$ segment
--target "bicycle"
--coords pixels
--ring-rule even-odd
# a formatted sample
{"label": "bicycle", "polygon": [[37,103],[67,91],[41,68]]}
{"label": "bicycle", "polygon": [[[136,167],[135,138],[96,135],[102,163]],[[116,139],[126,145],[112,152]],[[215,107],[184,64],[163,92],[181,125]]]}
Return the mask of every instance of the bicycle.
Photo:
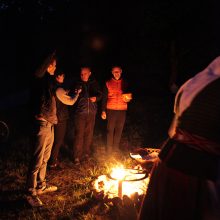
{"label": "bicycle", "polygon": [[0,143],[3,143],[7,141],[9,136],[9,128],[7,124],[3,121],[0,121]]}

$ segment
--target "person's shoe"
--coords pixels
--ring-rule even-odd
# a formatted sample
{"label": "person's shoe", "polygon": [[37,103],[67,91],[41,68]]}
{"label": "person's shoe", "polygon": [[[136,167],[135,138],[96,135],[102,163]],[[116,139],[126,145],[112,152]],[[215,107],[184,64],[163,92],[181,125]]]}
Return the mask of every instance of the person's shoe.
{"label": "person's shoe", "polygon": [[54,163],[56,164],[51,164],[48,166],[49,170],[58,170],[56,171],[61,170],[63,169],[63,168],[60,163]]}
{"label": "person's shoe", "polygon": [[86,162],[90,160],[90,156],[87,154],[85,154],[83,158],[83,161]]}
{"label": "person's shoe", "polygon": [[52,163],[54,164],[50,164],[49,163],[48,168],[51,170],[56,168],[58,164],[56,163]]}
{"label": "person's shoe", "polygon": [[43,203],[42,202],[37,195],[28,195],[27,194],[26,199],[29,205],[31,205],[33,207],[39,207],[43,206]]}
{"label": "person's shoe", "polygon": [[40,195],[46,193],[58,191],[56,190],[58,189],[57,186],[49,185],[47,185],[42,187],[38,189],[37,190],[37,194]]}
{"label": "person's shoe", "polygon": [[80,162],[79,158],[75,158],[74,161],[74,165],[78,166],[79,164],[80,166]]}

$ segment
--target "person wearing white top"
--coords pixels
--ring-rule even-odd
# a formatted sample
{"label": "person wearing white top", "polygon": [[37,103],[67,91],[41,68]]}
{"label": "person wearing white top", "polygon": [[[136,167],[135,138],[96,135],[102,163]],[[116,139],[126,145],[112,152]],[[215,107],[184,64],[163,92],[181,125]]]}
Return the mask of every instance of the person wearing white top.
{"label": "person wearing white top", "polygon": [[62,70],[59,70],[55,72],[56,87],[57,87],[56,92],[56,98],[57,114],[58,122],[56,126],[54,128],[54,142],[49,162],[49,168],[52,169],[59,168],[58,163],[58,158],[60,149],[64,141],[65,135],[66,133],[67,121],[69,118],[68,106],[73,105],[77,100],[81,91],[81,89],[75,91],[75,94],[72,96],[68,94],[69,92],[68,90],[64,89],[63,82],[64,84],[65,74]]}

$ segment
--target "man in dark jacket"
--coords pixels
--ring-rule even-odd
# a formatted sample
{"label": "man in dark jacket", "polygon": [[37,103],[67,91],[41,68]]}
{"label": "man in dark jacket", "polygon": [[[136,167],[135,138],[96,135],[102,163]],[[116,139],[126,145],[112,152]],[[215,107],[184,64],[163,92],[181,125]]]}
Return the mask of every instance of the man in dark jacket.
{"label": "man in dark jacket", "polygon": [[27,196],[26,198],[29,204],[34,207],[41,206],[43,205],[42,201],[39,199],[38,195],[48,192],[52,192],[57,190],[57,186],[49,186],[46,182],[46,176],[47,162],[50,156],[51,150],[53,144],[54,138],[54,126],[57,122],[56,107],[55,95],[54,86],[54,79],[53,75],[56,68],[56,59],[53,53],[48,57],[40,68],[36,73],[34,83],[32,87],[31,98],[32,106],[32,115],[34,127],[33,132],[33,146],[31,159],[28,172],[26,185],[27,189]]}
{"label": "man in dark jacket", "polygon": [[88,159],[91,155],[91,147],[95,122],[96,115],[97,111],[97,102],[101,99],[102,95],[101,91],[98,84],[96,80],[90,80],[91,73],[91,69],[88,67],[82,67],[81,69],[80,76],[81,80],[77,83],[76,88],[82,90],[77,101],[76,106],[74,117],[74,126],[75,130],[74,147],[73,151],[74,153],[74,163],[78,166],[81,159]]}

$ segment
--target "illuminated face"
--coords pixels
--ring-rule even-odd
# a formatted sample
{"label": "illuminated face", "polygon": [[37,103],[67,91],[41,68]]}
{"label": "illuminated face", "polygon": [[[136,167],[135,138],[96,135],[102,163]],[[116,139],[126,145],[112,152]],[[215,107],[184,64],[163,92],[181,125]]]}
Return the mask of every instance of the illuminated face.
{"label": "illuminated face", "polygon": [[56,81],[60,83],[63,83],[64,81],[65,75],[64,74],[60,74],[62,75],[58,75],[56,78]]}
{"label": "illuminated face", "polygon": [[81,80],[85,82],[87,82],[88,81],[91,74],[91,72],[89,68],[82,68],[80,74]]}
{"label": "illuminated face", "polygon": [[54,73],[56,69],[56,60],[55,60],[48,66],[47,71],[50,75],[54,75]]}
{"label": "illuminated face", "polygon": [[112,73],[115,79],[118,80],[120,79],[122,73],[122,69],[119,67],[115,67],[112,69]]}

